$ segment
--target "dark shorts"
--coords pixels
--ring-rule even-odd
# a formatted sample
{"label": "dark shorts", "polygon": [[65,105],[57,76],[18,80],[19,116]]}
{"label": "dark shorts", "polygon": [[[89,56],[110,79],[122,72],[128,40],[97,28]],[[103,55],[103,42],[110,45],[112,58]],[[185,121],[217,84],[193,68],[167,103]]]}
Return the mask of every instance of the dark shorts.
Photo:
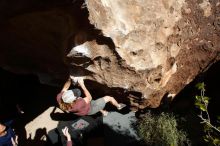
{"label": "dark shorts", "polygon": [[104,100],[104,98],[100,98],[96,100],[92,100],[90,104],[91,106],[90,110],[88,114],[88,115],[92,115],[95,114],[101,110],[104,109],[104,108],[106,104]]}

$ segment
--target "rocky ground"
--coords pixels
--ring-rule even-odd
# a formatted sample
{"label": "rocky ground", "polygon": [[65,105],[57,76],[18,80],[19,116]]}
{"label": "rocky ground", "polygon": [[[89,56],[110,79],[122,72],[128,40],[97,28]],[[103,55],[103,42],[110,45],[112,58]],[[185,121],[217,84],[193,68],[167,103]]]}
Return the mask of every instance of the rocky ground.
{"label": "rocky ground", "polygon": [[[104,128],[102,129],[97,129],[99,132],[99,134],[88,138],[88,146],[96,145],[97,146],[123,146],[128,145],[137,144],[138,137],[137,136],[135,130],[133,126],[136,121],[135,113],[134,112],[130,112],[125,114],[116,112],[113,111],[108,114],[108,116],[104,117],[103,120]],[[26,141],[26,145],[29,145],[32,140],[31,145],[38,146],[50,145],[52,146],[57,145],[59,136],[56,132],[55,129],[56,129],[59,122],[52,119],[51,119],[50,115],[53,109],[53,107],[51,107],[47,109],[47,110],[30,122],[25,126],[26,134],[27,138],[29,136],[28,140]],[[54,112],[63,112],[58,109]],[[45,141],[49,141],[49,143],[47,142]]]}

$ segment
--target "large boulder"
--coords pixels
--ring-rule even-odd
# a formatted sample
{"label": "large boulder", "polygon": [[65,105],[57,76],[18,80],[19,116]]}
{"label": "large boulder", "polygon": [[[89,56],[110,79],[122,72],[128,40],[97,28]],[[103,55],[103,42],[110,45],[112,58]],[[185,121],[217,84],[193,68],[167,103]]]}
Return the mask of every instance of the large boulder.
{"label": "large boulder", "polygon": [[162,97],[173,97],[199,74],[211,66],[210,65],[220,59],[220,24],[220,4],[218,0],[211,1],[205,0],[196,1],[188,0],[161,0],[157,1],[145,0],[129,0],[125,1],[117,0],[86,0],[87,7],[89,11],[89,20],[94,26],[102,31],[104,36],[111,38],[115,46],[108,49],[102,45],[93,47],[95,46],[91,41],[84,44],[90,52],[86,55],[93,60],[93,64],[86,68],[94,73],[95,79],[112,87],[119,87],[140,92],[142,93],[141,101],[141,105],[146,106],[156,107],[160,104]]}
{"label": "large boulder", "polygon": [[[202,73],[214,63],[220,59],[220,2],[217,0],[210,1],[206,0],[160,0],[156,1],[144,0],[86,0],[83,5],[83,1],[74,1],[66,0],[65,4],[61,4],[50,6],[51,1],[46,0],[47,6],[42,6],[42,2],[32,1],[30,2],[40,3],[40,8],[27,5],[24,6],[32,9],[23,9],[1,14],[0,16],[3,21],[0,23],[1,35],[0,40],[1,44],[0,55],[0,66],[10,71],[22,73],[32,73],[37,74],[42,82],[49,84],[54,83],[58,83],[57,80],[64,80],[69,73],[76,76],[84,76],[92,82],[88,83],[90,89],[99,90],[103,87],[108,87],[125,93],[122,100],[128,101],[131,105],[139,108],[150,107],[158,107],[163,97],[169,97],[173,98],[177,94],[198,75]],[[29,1],[22,0],[25,5]],[[11,1],[4,1],[4,4],[8,3]]]}

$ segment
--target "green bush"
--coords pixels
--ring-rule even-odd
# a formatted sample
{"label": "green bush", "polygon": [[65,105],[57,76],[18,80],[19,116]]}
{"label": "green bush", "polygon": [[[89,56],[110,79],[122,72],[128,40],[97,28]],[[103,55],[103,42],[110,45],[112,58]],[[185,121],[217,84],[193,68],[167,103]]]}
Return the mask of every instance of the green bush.
{"label": "green bush", "polygon": [[165,114],[167,113],[162,113],[159,115],[152,115],[150,112],[146,114],[142,120],[141,119],[138,125],[138,133],[140,137],[147,145],[154,146],[180,146],[185,144],[183,143],[188,141],[187,138],[186,134],[182,131],[177,129],[177,123],[175,118],[173,115]]}
{"label": "green bush", "polygon": [[[220,146],[220,128],[217,124],[213,124],[213,121],[211,121],[211,118],[209,114],[208,108],[210,97],[205,96],[205,83],[203,82],[201,83],[196,84],[196,87],[199,91],[200,89],[200,95],[196,95],[195,98],[195,105],[200,111],[200,113],[198,115],[202,122],[201,123],[204,127],[205,136],[203,138],[208,145],[219,146]],[[217,116],[217,123],[220,123],[220,116]]]}

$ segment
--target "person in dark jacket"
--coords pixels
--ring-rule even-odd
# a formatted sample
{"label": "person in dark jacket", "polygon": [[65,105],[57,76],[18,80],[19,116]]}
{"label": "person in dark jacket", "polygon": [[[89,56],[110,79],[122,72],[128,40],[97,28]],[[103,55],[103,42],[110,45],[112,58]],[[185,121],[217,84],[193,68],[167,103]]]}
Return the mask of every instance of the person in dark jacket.
{"label": "person in dark jacket", "polygon": [[18,145],[17,140],[17,136],[16,136],[14,131],[13,130],[10,126],[12,122],[10,121],[11,122],[7,122],[3,124],[4,123],[0,123],[0,146],[16,146]]}

